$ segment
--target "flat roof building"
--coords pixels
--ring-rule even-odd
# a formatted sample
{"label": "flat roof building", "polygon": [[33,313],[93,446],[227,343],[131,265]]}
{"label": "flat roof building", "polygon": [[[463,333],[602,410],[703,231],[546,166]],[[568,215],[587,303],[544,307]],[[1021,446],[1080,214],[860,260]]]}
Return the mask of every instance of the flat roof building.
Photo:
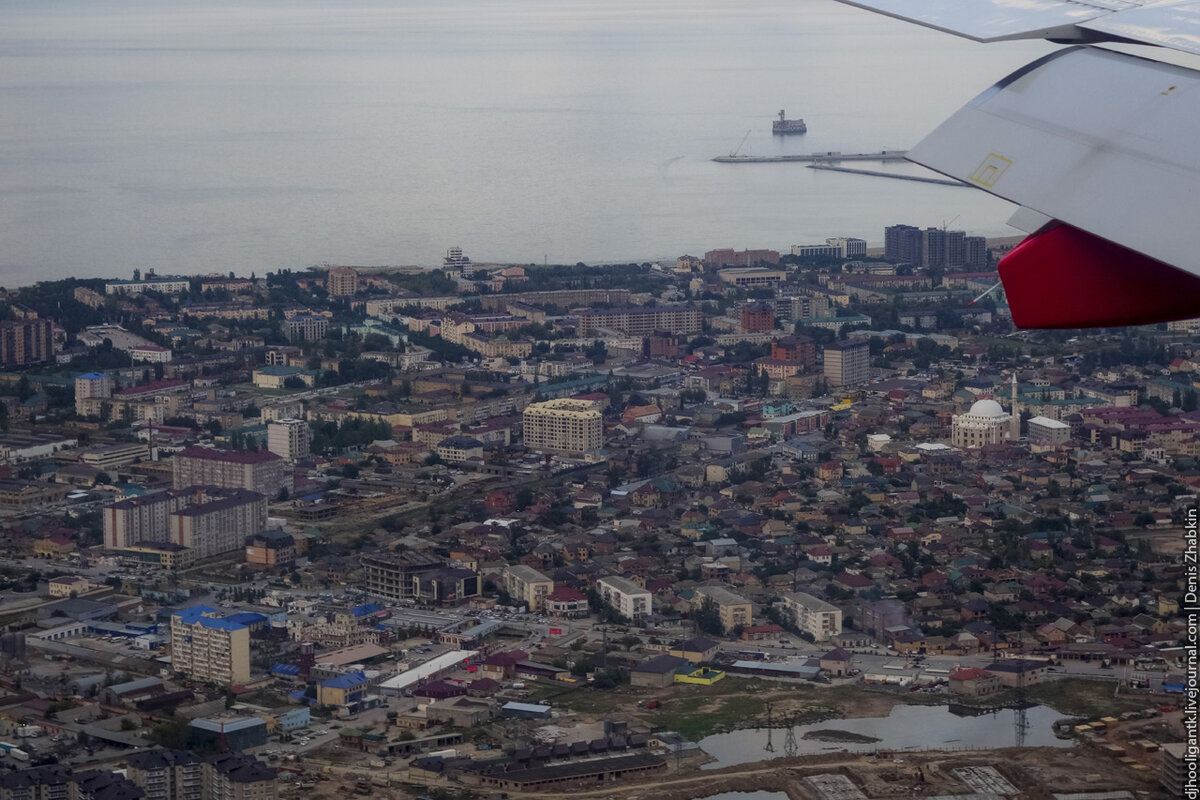
{"label": "flat roof building", "polygon": [[199,605],[175,611],[170,618],[172,668],[192,680],[226,687],[247,682],[250,677],[250,620],[242,618],[261,616],[254,614],[238,614],[225,617],[217,610],[208,606]]}
{"label": "flat roof building", "polygon": [[603,446],[602,415],[591,402],[562,398],[539,403],[533,403],[526,407],[523,413],[524,440],[527,447],[534,450],[566,453],[579,456]]}

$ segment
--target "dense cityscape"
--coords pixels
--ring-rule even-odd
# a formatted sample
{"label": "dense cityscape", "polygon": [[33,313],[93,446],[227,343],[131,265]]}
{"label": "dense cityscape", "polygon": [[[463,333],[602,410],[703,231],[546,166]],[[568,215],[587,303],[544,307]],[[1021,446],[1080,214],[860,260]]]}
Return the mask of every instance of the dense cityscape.
{"label": "dense cityscape", "polygon": [[169,275],[148,268],[115,278],[75,278],[0,291],[0,799],[187,800],[360,796],[399,798],[547,797],[562,793],[689,800],[734,791],[829,800],[887,797],[1173,798],[1183,795],[1186,729],[1194,720],[1195,643],[1181,612],[1200,481],[1200,320],[1092,332],[1015,330],[994,265],[1010,244],[949,229],[897,225],[882,231],[883,248],[843,236],[782,251],[728,248],[654,264],[486,264],[453,247],[439,269],[329,266],[254,274]]}

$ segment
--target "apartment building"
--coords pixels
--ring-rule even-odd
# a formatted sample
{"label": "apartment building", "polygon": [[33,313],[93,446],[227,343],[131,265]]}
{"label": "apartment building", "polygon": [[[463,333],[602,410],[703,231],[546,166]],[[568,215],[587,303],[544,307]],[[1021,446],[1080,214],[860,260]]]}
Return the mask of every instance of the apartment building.
{"label": "apartment building", "polygon": [[560,289],[489,295],[479,297],[482,307],[486,310],[497,310],[506,309],[509,303],[519,303],[539,307],[551,305],[563,308],[568,308],[601,304],[622,305],[629,304],[632,294],[630,289]]}
{"label": "apartment building", "polygon": [[296,558],[295,537],[281,530],[269,529],[252,534],[245,539],[246,563],[252,565],[272,569],[292,566]]}
{"label": "apartment building", "polygon": [[210,486],[196,486],[183,489],[168,490],[122,500],[103,508],[104,545],[107,549],[120,550],[148,543],[169,543],[194,550],[193,558],[205,558],[241,549],[247,536],[263,529],[266,523],[267,501],[263,494],[238,488],[226,489]]}
{"label": "apartment building", "polygon": [[852,386],[864,383],[869,379],[870,358],[868,341],[862,339],[839,342],[827,345],[823,348],[824,358],[824,377],[832,387]]}
{"label": "apartment building", "polygon": [[842,633],[842,611],[836,607],[807,593],[797,592],[783,598],[785,609],[793,618],[797,628],[810,634],[818,641],[824,641]]}
{"label": "apartment building", "polygon": [[103,400],[111,397],[114,389],[114,381],[109,375],[97,372],[90,372],[76,377],[75,386],[76,413],[81,416],[87,416],[88,412],[84,409],[85,401],[92,399]]}
{"label": "apartment building", "polygon": [[518,564],[506,566],[503,572],[503,583],[506,593],[514,600],[524,602],[530,611],[543,611],[546,597],[554,590],[554,581],[540,572],[525,565]]}
{"label": "apartment building", "polygon": [[596,588],[604,602],[616,610],[623,616],[633,621],[637,621],[651,613],[652,609],[651,592],[631,581],[617,576],[608,576],[597,581]]}
{"label": "apartment building", "polygon": [[527,405],[522,415],[524,442],[530,449],[579,455],[603,446],[602,414],[590,402],[565,398]]}
{"label": "apartment building", "polygon": [[106,283],[105,290],[107,295],[129,295],[140,294],[144,292],[155,292],[163,294],[178,294],[190,290],[190,281],[185,278],[150,278],[125,281],[115,281]]}
{"label": "apartment building", "polygon": [[272,421],[268,423],[267,450],[290,462],[294,462],[307,457],[310,453],[311,431],[307,422],[300,419],[291,418]]}
{"label": "apartment building", "polygon": [[203,760],[190,751],[153,749],[134,753],[126,761],[128,778],[145,791],[144,800],[204,800],[204,778]]}
{"label": "apartment building", "polygon": [[579,337],[592,336],[598,329],[611,329],[633,336],[647,336],[659,331],[675,334],[689,334],[700,333],[703,315],[699,309],[688,305],[659,305],[655,306],[629,306],[587,310],[580,313]]}
{"label": "apartment building", "polygon": [[202,758],[191,751],[156,749],[135,752],[126,759],[126,778],[144,791],[143,800],[274,800],[277,796],[277,772],[252,756],[234,752],[216,753]]}
{"label": "apartment building", "polygon": [[326,287],[329,297],[336,297],[351,296],[357,293],[359,286],[359,274],[354,268],[346,266],[339,266],[330,268],[327,278]]}
{"label": "apartment building", "polygon": [[272,499],[284,488],[289,494],[293,488],[293,476],[287,461],[271,451],[241,452],[196,446],[192,446],[176,454],[172,459],[174,488],[180,488],[197,485],[206,485],[224,488],[240,488],[257,492]]}
{"label": "apartment building", "polygon": [[131,422],[149,420],[159,422],[178,413],[190,403],[191,382],[187,380],[162,380],[114,390],[111,379],[98,373],[89,373],[76,379],[76,412],[83,416],[97,417],[104,421],[123,418]]}
{"label": "apartment building", "polygon": [[240,489],[230,489],[222,492],[219,496],[202,503],[187,506],[170,515],[168,534],[170,542],[193,549],[198,560],[243,549],[247,534],[265,527],[267,510],[266,498],[258,493]]}
{"label": "apartment building", "polygon": [[317,341],[322,339],[326,336],[329,326],[329,318],[324,316],[308,314],[299,314],[283,321],[283,331],[288,340],[292,342],[303,341]]}
{"label": "apartment building", "polygon": [[226,687],[247,682],[250,677],[250,618],[261,619],[261,615],[241,613],[226,617],[211,607],[200,605],[178,610],[170,618],[172,669],[192,680]]}
{"label": "apartment building", "polygon": [[751,625],[753,612],[751,602],[731,591],[721,586],[699,586],[695,591],[697,596],[702,600],[711,600],[719,615],[724,632],[728,633],[735,628]]}
{"label": "apartment building", "polygon": [[50,320],[33,318],[29,319],[0,322],[0,366],[7,367],[21,366],[54,360],[53,339],[53,326]]}

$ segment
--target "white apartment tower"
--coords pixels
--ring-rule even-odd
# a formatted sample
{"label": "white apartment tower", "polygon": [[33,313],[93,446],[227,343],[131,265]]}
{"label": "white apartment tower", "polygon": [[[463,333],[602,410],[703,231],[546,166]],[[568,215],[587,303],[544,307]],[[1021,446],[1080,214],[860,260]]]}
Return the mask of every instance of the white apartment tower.
{"label": "white apartment tower", "polygon": [[311,432],[307,421],[292,418],[273,421],[268,423],[267,447],[269,451],[288,461],[293,462],[305,458],[310,454]]}

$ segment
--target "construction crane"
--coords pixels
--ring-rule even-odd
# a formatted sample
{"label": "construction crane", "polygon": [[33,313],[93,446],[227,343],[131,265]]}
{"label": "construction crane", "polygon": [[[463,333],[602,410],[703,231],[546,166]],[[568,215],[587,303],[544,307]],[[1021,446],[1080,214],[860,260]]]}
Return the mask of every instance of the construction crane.
{"label": "construction crane", "polygon": [[749,128],[736,147],[730,152],[729,157],[737,157],[752,131]]}

